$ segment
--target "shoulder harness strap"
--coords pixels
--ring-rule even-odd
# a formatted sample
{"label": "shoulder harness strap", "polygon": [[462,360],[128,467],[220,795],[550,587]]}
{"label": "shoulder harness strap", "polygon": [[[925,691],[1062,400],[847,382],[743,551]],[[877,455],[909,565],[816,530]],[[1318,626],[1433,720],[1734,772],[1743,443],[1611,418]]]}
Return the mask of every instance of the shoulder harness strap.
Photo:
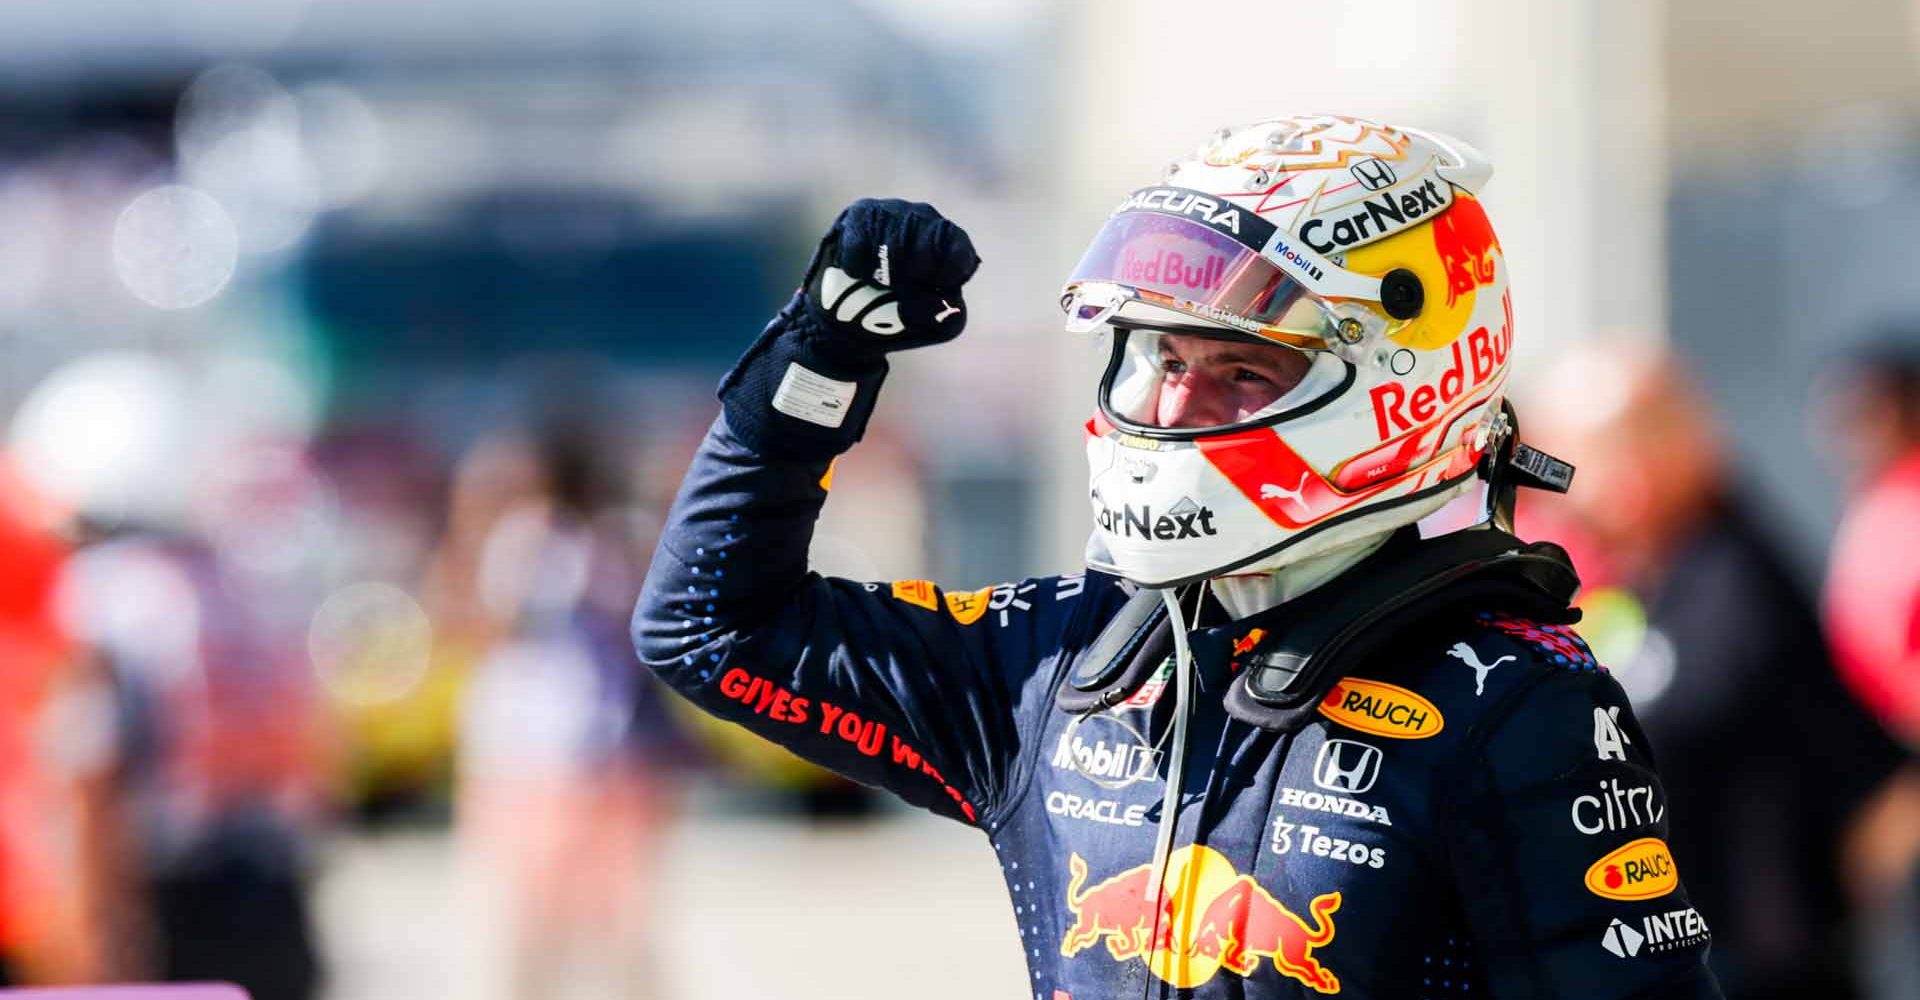
{"label": "shoulder harness strap", "polygon": [[1133,694],[1172,647],[1171,626],[1159,591],[1142,589],[1135,592],[1099,634],[1056,697],[1056,704],[1063,710],[1077,714],[1111,706]]}
{"label": "shoulder harness strap", "polygon": [[[1563,549],[1549,542],[1527,543],[1488,524],[1430,539],[1398,538],[1350,573],[1279,608],[1267,635],[1225,697],[1226,710],[1236,719],[1268,730],[1291,731],[1309,722],[1319,701],[1338,679],[1415,628],[1446,615],[1469,611],[1496,611],[1520,615],[1551,624],[1572,624],[1581,614],[1569,605],[1580,583]],[[1130,600],[1100,634],[1056,698],[1058,708],[1076,714],[1117,704],[1133,694],[1172,648],[1171,628],[1158,592],[1142,590]]]}
{"label": "shoulder harness strap", "polygon": [[1411,631],[1447,615],[1471,611],[1496,611],[1520,615],[1551,624],[1573,624],[1581,613],[1570,606],[1580,582],[1564,550],[1550,542],[1527,543],[1497,528],[1484,525],[1418,542],[1367,568],[1290,603],[1285,627],[1275,631],[1226,694],[1226,709],[1234,718],[1266,729],[1288,731],[1304,725],[1334,682]]}

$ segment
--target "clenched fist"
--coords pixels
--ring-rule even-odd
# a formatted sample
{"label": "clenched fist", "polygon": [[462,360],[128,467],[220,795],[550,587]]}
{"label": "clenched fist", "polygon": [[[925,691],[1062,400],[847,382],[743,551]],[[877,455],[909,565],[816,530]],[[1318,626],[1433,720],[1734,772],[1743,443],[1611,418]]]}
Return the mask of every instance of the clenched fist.
{"label": "clenched fist", "polygon": [[956,337],[966,325],[966,310],[961,291],[981,263],[966,232],[929,205],[898,200],[862,199],[845,208],[824,238],[810,266],[805,283],[809,306],[823,327],[870,349],[890,351],[941,343]]}
{"label": "clenched fist", "polygon": [[825,459],[841,452],[861,437],[888,369],[888,352],[946,342],[962,333],[968,316],[961,290],[980,264],[967,233],[928,204],[865,198],[846,207],[820,243],[800,289],[720,385],[727,426],[742,442],[764,453],[809,460]]}

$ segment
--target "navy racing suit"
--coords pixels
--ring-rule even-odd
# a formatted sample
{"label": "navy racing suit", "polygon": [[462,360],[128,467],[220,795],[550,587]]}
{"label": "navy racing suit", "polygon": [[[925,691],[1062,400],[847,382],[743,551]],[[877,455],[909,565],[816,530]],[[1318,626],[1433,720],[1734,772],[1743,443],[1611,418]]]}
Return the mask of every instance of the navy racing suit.
{"label": "navy racing suit", "polygon": [[1668,803],[1623,691],[1569,629],[1490,613],[1463,613],[1402,636],[1338,679],[1306,726],[1276,734],[1223,712],[1221,693],[1239,668],[1285,626],[1290,605],[1190,632],[1197,683],[1177,825],[1161,894],[1149,886],[1174,701],[1165,666],[1114,707],[1082,716],[1056,708],[1056,693],[1129,595],[1127,584],[1097,572],[1038,578],[961,592],[918,581],[872,583],[822,577],[806,567],[813,523],[828,494],[829,455],[782,455],[777,438],[751,447],[722,415],[705,438],[670,514],[632,625],[641,658],[695,704],[845,775],[982,830],[1000,858],[1036,1000],[1108,1000],[1121,997],[1622,998],[1719,997],[1704,960],[1711,931],[1689,902],[1666,844]]}

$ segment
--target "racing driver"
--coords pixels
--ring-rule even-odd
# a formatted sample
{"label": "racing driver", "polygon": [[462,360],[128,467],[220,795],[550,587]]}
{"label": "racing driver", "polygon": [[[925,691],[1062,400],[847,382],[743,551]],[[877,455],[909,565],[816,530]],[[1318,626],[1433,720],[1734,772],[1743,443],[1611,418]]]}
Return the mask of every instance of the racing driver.
{"label": "racing driver", "polygon": [[[1569,627],[1577,580],[1561,549],[1511,535],[1515,487],[1567,488],[1572,468],[1522,444],[1505,393],[1513,335],[1507,265],[1478,195],[1492,170],[1473,148],[1444,135],[1341,117],[1294,117],[1224,129],[1117,206],[1064,286],[1068,332],[1112,343],[1085,438],[1094,529],[1082,572],[954,592],[925,581],[863,583],[809,573],[808,544],[838,456],[861,438],[893,352],[952,340],[968,319],[961,291],[979,263],[967,234],[928,205],[864,199],[845,209],[821,243],[801,288],[720,384],[723,409],[694,459],[651,566],[632,629],[642,659],[690,700],[820,763],[984,831],[1001,860],[1037,1000],[1151,997],[1718,998],[1704,961],[1711,930],[1690,904],[1666,840],[1668,803],[1624,693]],[[1481,524],[1424,539],[1413,522],[1472,489],[1485,491]]]}

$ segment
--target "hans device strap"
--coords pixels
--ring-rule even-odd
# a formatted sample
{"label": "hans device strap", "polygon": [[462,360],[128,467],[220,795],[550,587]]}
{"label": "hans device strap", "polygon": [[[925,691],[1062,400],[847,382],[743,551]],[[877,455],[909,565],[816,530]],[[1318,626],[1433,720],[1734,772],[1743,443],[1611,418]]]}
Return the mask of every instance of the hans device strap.
{"label": "hans device strap", "polygon": [[1282,615],[1228,691],[1225,703],[1229,715],[1258,727],[1280,731],[1296,730],[1312,717],[1317,703],[1340,677],[1413,630],[1447,616],[1480,611],[1499,611],[1557,625],[1578,622],[1581,613],[1569,605],[1580,583],[1565,551],[1551,542],[1526,543],[1487,524],[1402,546],[1391,543],[1353,572],[1282,607]]}
{"label": "hans device strap", "polygon": [[1130,696],[1172,649],[1172,630],[1159,590],[1138,589],[1102,631],[1056,696],[1056,704],[1063,710],[1077,714],[1111,706]]}
{"label": "hans device strap", "polygon": [[[1401,530],[1379,551],[1331,583],[1238,624],[1257,624],[1267,635],[1242,662],[1246,665],[1227,691],[1225,705],[1230,715],[1252,725],[1281,732],[1298,729],[1313,717],[1315,706],[1335,681],[1412,630],[1449,615],[1487,610],[1515,614],[1551,624],[1572,624],[1581,614],[1569,605],[1580,583],[1563,549],[1549,542],[1526,543],[1509,533],[1485,524],[1423,541],[1412,527]],[[1109,622],[1055,698],[1058,708],[1075,714],[1115,705],[1132,695],[1172,649],[1171,629],[1158,592],[1142,590]]]}

